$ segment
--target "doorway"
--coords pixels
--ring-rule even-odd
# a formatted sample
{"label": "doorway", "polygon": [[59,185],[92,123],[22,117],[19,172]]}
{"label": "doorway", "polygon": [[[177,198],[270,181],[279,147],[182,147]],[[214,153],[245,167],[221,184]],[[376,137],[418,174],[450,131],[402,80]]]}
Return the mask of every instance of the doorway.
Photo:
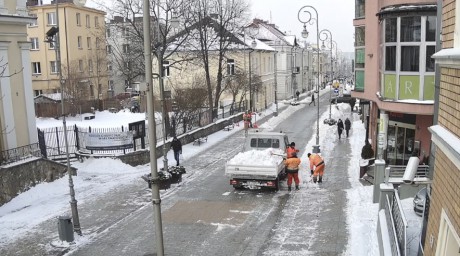
{"label": "doorway", "polygon": [[412,155],[414,151],[415,130],[415,126],[416,125],[392,121],[389,121],[387,133],[387,146],[386,155],[385,159],[389,165],[406,165],[409,159]]}

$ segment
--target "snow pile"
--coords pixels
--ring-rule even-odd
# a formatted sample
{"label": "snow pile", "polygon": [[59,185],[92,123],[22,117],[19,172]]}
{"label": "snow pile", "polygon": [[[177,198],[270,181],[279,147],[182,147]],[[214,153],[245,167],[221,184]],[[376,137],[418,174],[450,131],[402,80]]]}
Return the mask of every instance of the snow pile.
{"label": "snow pile", "polygon": [[273,166],[277,166],[282,160],[282,156],[273,154],[284,154],[279,150],[271,148],[265,150],[252,150],[244,152],[238,153],[235,157],[231,159],[228,163],[234,165],[252,165]]}

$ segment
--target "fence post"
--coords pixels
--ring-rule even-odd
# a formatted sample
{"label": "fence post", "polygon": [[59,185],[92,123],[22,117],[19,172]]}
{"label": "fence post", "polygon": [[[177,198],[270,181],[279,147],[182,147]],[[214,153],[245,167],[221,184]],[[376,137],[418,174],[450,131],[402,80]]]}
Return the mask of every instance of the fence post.
{"label": "fence post", "polygon": [[74,131],[76,140],[76,146],[78,152],[80,150],[79,135],[78,127],[77,127],[75,123],[74,127]]}
{"label": "fence post", "polygon": [[384,182],[385,166],[385,160],[381,159],[378,159],[376,160],[375,161],[374,185],[373,192],[373,203],[377,203],[379,202],[380,192],[380,184]]}
{"label": "fence post", "polygon": [[[125,156],[126,152],[126,150],[124,147],[123,149],[123,153]],[[124,132],[124,128],[122,124],[121,128],[122,132]],[[135,146],[135,145],[134,144],[134,146]]]}
{"label": "fence post", "polygon": [[57,142],[58,153],[59,152],[61,152],[60,147],[60,143],[59,139],[60,137],[58,131],[58,127],[55,127]]}

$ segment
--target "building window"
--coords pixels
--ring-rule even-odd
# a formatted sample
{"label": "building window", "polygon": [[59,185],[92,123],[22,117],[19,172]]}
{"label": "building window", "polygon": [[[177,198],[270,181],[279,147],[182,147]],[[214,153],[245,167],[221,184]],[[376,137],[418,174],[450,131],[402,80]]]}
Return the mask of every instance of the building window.
{"label": "building window", "polygon": [[[442,209],[440,218],[440,222],[436,248],[437,248],[436,255],[458,255],[460,246],[460,240],[456,232],[455,226],[452,224],[452,220],[450,220],[447,214],[445,209]],[[454,221],[455,224],[455,220]]]}
{"label": "building window", "polygon": [[53,49],[55,49],[56,35],[54,35],[52,39],[51,40],[50,42],[49,40],[49,49],[55,50]]}
{"label": "building window", "polygon": [[108,64],[107,69],[110,71],[114,70],[113,69],[112,65],[110,64]]}
{"label": "building window", "polygon": [[355,27],[355,45],[356,47],[365,46],[365,27],[363,26],[359,26],[361,27]]}
{"label": "building window", "polygon": [[125,54],[129,52],[129,44],[123,44],[123,53],[125,53]]}
{"label": "building window", "polygon": [[87,37],[87,48],[90,49],[91,49],[91,37]]}
{"label": "building window", "polygon": [[35,14],[29,14],[29,16],[35,18],[30,24],[29,22],[29,27],[36,27],[38,25],[37,22],[37,15]]}
{"label": "building window", "polygon": [[42,90],[34,90],[34,95],[36,96],[38,96],[44,93],[43,92]]}
{"label": "building window", "polygon": [[420,42],[421,38],[421,18],[422,17],[419,16],[415,17],[403,17],[399,19],[401,19],[400,34],[401,42]]}
{"label": "building window", "polygon": [[109,80],[108,83],[108,90],[110,91],[114,91],[114,84],[113,80]]}
{"label": "building window", "polygon": [[106,35],[108,38],[111,37],[111,32],[110,28],[106,28]]}
{"label": "building window", "polygon": [[90,26],[90,16],[88,15],[86,15],[86,27],[89,28]]}
{"label": "building window", "polygon": [[77,26],[81,26],[81,17],[80,13],[76,13],[76,20]]}
{"label": "building window", "polygon": [[32,62],[32,73],[35,74],[41,74],[41,69],[40,62]]}
{"label": "building window", "polygon": [[234,75],[235,73],[235,63],[234,59],[227,59],[227,75]]}
{"label": "building window", "polygon": [[432,56],[435,52],[435,46],[426,46],[426,71],[429,72],[435,72],[435,61],[432,57]]}
{"label": "building window", "polygon": [[38,38],[31,38],[31,42],[32,46],[31,45],[31,50],[39,50],[39,43]]}
{"label": "building window", "polygon": [[83,72],[83,60],[79,60],[78,63],[78,70],[79,72]]}
{"label": "building window", "polygon": [[162,77],[169,77],[170,75],[170,62],[168,61],[163,61],[163,70],[162,68],[163,72]]}
{"label": "building window", "polygon": [[129,35],[129,31],[128,27],[124,27],[122,31],[122,35],[123,37],[127,37]]}
{"label": "building window", "polygon": [[355,18],[364,18],[365,16],[365,0],[355,0]]}
{"label": "building window", "polygon": [[52,75],[53,74],[55,74],[59,72],[59,66],[57,61],[50,61],[50,66]]}
{"label": "building window", "polygon": [[95,17],[94,18],[95,24],[95,28],[99,28],[99,20],[97,16]]}
{"label": "building window", "polygon": [[420,50],[418,46],[401,46],[401,71],[403,71],[418,72],[419,70]]}
{"label": "building window", "polygon": [[107,45],[106,47],[107,51],[107,53],[112,53],[112,46],[111,45]]}
{"label": "building window", "polygon": [[77,38],[77,45],[79,49],[82,49],[82,38],[83,37],[79,36]]}
{"label": "building window", "polygon": [[390,18],[385,20],[385,42],[396,42],[397,40],[397,19],[395,18]]}
{"label": "building window", "polygon": [[47,13],[47,25],[57,25],[56,22],[57,24],[56,19],[56,14],[53,12],[49,12],[51,13]]}
{"label": "building window", "polygon": [[98,38],[96,38],[96,49],[100,49],[100,41],[102,41]]}
{"label": "building window", "polygon": [[89,72],[92,72],[93,70],[93,64],[92,60],[89,60],[88,63],[88,68]]}
{"label": "building window", "polygon": [[385,49],[385,70],[388,71],[396,71],[396,46],[387,46]]}
{"label": "building window", "polygon": [[436,17],[434,12],[432,16],[414,16],[390,17],[383,20],[382,27],[384,42],[382,42],[383,62],[384,69],[381,81],[382,96],[388,99],[401,100],[433,100],[434,84],[434,62],[431,58],[435,51],[436,25]]}

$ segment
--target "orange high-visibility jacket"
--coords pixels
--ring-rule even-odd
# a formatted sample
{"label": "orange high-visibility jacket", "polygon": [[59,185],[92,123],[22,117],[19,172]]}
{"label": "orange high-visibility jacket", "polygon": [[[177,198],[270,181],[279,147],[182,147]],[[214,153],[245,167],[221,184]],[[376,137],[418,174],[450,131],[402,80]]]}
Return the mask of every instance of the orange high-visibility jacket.
{"label": "orange high-visibility jacket", "polygon": [[309,158],[310,164],[310,169],[313,170],[313,166],[317,167],[321,163],[325,164],[324,163],[323,160],[321,156],[317,154],[311,154]]}
{"label": "orange high-visibility jacket", "polygon": [[291,158],[293,153],[296,153],[300,151],[294,147],[289,146],[289,148],[288,146],[286,150],[287,156],[287,158]]}
{"label": "orange high-visibility jacket", "polygon": [[301,162],[300,158],[296,158],[298,157],[294,158],[289,158],[285,160],[284,161],[285,164],[287,169],[292,170],[298,170]]}

